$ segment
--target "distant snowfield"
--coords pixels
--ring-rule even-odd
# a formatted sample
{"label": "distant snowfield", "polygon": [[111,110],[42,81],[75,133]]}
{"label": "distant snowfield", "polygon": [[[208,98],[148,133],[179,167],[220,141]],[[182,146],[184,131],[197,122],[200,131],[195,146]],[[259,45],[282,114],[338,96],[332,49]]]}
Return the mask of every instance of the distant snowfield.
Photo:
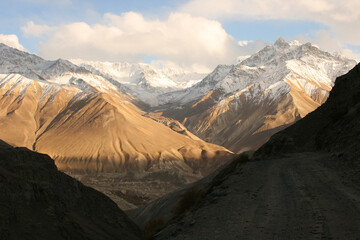
{"label": "distant snowfield", "polygon": [[71,62],[107,79],[121,85],[134,95],[152,106],[156,106],[159,105],[158,99],[158,95],[165,93],[188,88],[199,82],[207,75],[206,73],[188,72],[180,68],[155,68],[149,64],[141,63],[132,63],[120,62],[116,63],[93,61],[87,61],[79,59],[72,59]]}

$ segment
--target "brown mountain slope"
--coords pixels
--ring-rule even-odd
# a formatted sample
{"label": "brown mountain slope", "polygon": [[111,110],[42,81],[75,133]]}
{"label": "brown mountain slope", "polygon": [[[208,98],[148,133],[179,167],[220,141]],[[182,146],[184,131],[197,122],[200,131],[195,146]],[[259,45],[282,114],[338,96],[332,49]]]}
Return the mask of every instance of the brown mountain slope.
{"label": "brown mountain slope", "polygon": [[228,66],[219,66],[210,74],[200,82],[188,89],[172,93],[164,94],[164,99],[171,99],[172,103],[161,106],[155,110],[163,112],[163,115],[179,120],[190,131],[206,141],[223,146],[234,152],[240,152],[257,149],[269,139],[271,135],[294,123],[314,110],[325,102],[337,76],[344,74],[356,64],[354,61],[322,51],[317,47],[310,44],[287,43],[280,38],[274,45],[270,45],[246,59],[236,65]]}
{"label": "brown mountain slope", "polygon": [[57,170],[52,159],[45,155],[36,153],[24,148],[14,148],[0,140],[0,239],[14,240],[19,239],[88,239],[139,239],[141,233],[135,224],[106,196],[90,188],[86,187],[74,179]]}
{"label": "brown mountain slope", "polygon": [[214,93],[210,91],[210,96],[206,96],[198,101],[187,105],[181,110],[176,112],[172,110],[165,111],[163,115],[173,117],[183,122],[184,125],[198,136],[206,140],[226,147],[235,152],[241,152],[256,149],[269,139],[271,135],[285,128],[321,105],[326,97],[316,93],[311,98],[299,89],[289,83],[287,92],[282,93],[276,98],[270,95],[266,96],[266,94],[255,85],[251,85],[244,91],[240,91],[219,101],[216,97],[209,101]]}
{"label": "brown mountain slope", "polygon": [[233,154],[226,149],[216,145],[207,143],[197,138],[179,133],[149,118],[142,116],[142,112],[124,95],[115,91],[107,93],[92,89],[85,91],[70,85],[63,86],[27,79],[19,75],[4,75],[1,80],[0,119],[0,137],[14,145],[30,147],[37,151],[48,154],[55,159],[58,168],[62,170],[99,172],[97,171],[116,172],[127,170],[141,170],[151,171],[159,169],[177,169],[188,172],[199,172],[205,175],[224,163]]}
{"label": "brown mountain slope", "polygon": [[274,154],[303,151],[314,151],[323,150],[333,152],[345,153],[344,158],[348,158],[353,163],[359,164],[359,159],[360,153],[358,148],[360,141],[360,129],[359,125],[360,121],[360,65],[358,65],[346,74],[337,78],[336,83],[326,103],[300,121],[296,124],[276,134],[256,152],[256,156],[268,156]]}

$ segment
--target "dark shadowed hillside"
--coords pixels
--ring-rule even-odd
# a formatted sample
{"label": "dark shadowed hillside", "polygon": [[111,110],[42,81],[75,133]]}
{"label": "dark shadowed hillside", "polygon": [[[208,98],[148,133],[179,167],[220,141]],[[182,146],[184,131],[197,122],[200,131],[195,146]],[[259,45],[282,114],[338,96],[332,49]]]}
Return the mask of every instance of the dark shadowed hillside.
{"label": "dark shadowed hillside", "polygon": [[138,239],[140,232],[135,224],[118,208],[116,204],[104,195],[90,188],[86,187],[76,180],[58,171],[52,159],[46,155],[35,153],[25,148],[14,148],[0,140],[0,239],[8,240],[15,239],[94,239]]}
{"label": "dark shadowed hillside", "polygon": [[[153,239],[291,239],[360,239],[360,197],[359,166],[360,92],[360,64],[347,74],[338,78],[329,98],[325,104],[292,126],[273,136],[270,141],[258,150],[250,161],[233,162],[217,174],[205,187],[202,183],[196,184],[185,194],[180,192],[174,201],[175,195],[166,196],[158,201],[163,209],[173,204],[173,217],[153,235]],[[141,209],[133,215],[135,220],[140,217],[150,219],[159,217],[159,212],[150,210],[156,203],[147,208]]]}

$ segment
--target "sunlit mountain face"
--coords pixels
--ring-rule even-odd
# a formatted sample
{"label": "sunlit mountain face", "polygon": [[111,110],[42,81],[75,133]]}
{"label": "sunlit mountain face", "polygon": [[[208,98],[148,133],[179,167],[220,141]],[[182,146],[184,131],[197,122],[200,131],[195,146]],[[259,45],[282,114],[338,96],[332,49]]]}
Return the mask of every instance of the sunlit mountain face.
{"label": "sunlit mountain face", "polygon": [[163,94],[158,97],[162,105],[154,109],[164,115],[179,120],[192,132],[204,140],[221,145],[235,152],[255,150],[268,140],[271,135],[292,124],[314,110],[325,102],[334,83],[336,77],[345,73],[357,63],[340,55],[330,54],[309,43],[301,45],[297,40],[289,43],[280,38],[273,45],[269,45],[258,52],[242,60],[237,65],[220,65],[200,82],[189,88],[182,90]]}

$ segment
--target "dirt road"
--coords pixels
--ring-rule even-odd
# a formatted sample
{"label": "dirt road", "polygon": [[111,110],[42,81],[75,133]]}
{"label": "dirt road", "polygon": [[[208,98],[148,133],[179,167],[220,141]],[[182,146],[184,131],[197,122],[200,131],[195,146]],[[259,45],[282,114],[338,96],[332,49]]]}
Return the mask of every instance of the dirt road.
{"label": "dirt road", "polygon": [[180,220],[170,225],[157,234],[156,239],[348,239],[360,239],[360,186],[345,184],[338,172],[324,166],[323,162],[327,155],[319,154],[302,153],[292,155],[286,158],[251,162],[238,166],[234,173],[230,176],[210,194],[206,196],[200,206]]}

